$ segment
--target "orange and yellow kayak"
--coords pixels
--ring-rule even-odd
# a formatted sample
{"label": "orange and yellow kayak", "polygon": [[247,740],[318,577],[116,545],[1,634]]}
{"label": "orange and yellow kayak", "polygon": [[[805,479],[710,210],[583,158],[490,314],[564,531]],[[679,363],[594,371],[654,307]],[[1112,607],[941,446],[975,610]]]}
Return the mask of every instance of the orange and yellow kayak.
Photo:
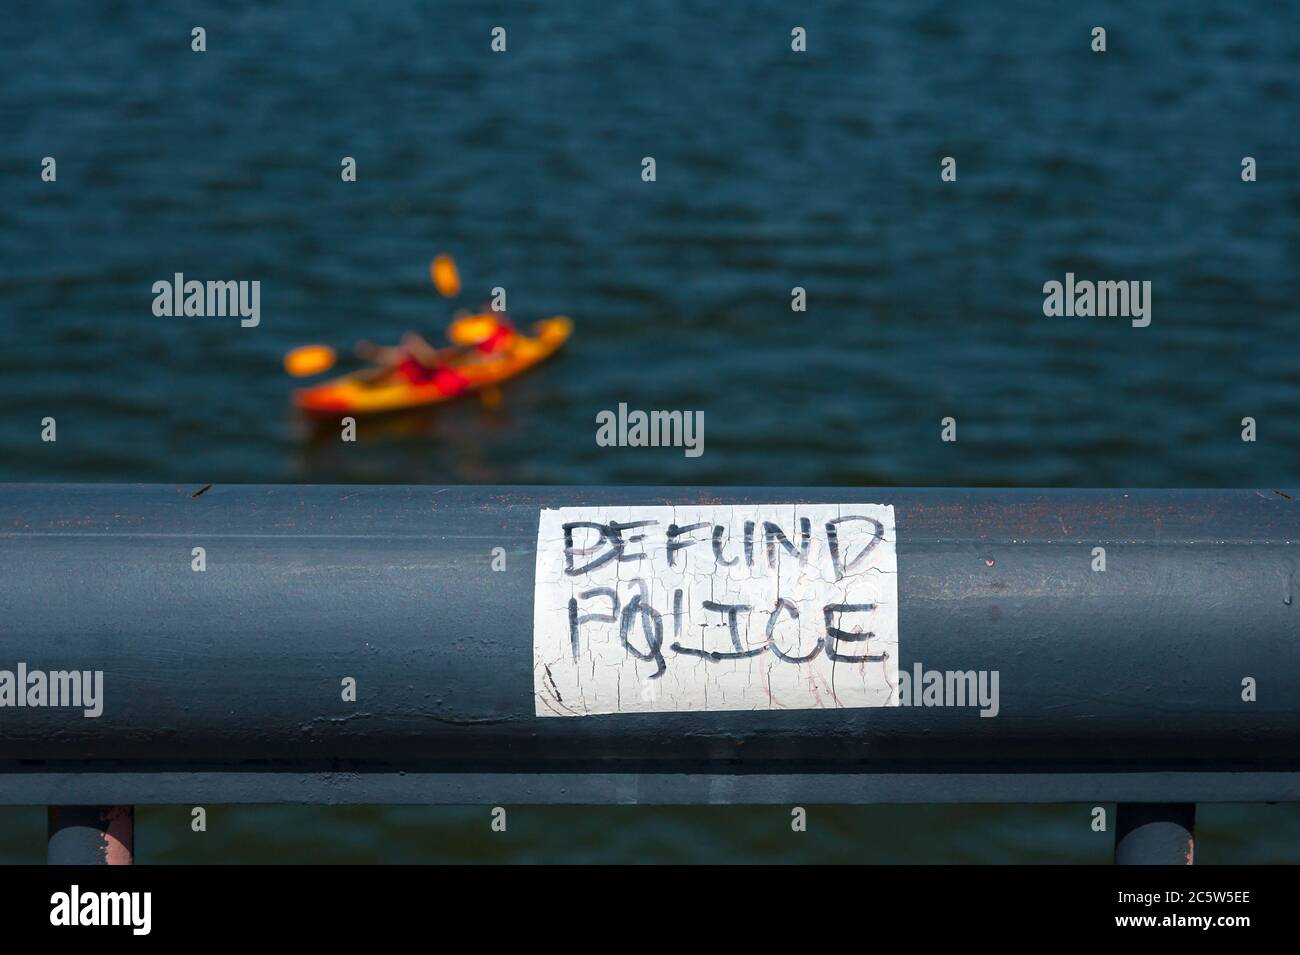
{"label": "orange and yellow kayak", "polygon": [[506,348],[489,354],[470,353],[447,363],[454,376],[454,386],[437,378],[430,382],[413,383],[398,371],[369,369],[327,381],[295,392],[292,400],[298,408],[312,414],[357,414],[391,412],[438,403],[503,382],[551,356],[565,343],[572,333],[572,323],[568,317],[558,316],[536,321],[527,334],[517,333]]}

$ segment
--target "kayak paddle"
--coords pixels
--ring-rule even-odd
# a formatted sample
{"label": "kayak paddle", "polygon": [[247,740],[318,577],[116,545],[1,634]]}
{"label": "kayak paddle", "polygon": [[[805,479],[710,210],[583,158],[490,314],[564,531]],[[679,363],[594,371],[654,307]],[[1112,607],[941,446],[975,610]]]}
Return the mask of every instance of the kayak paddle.
{"label": "kayak paddle", "polygon": [[[306,345],[291,350],[284,356],[284,367],[287,373],[295,377],[305,377],[319,374],[333,367],[337,358],[335,350],[326,345]],[[461,293],[461,283],[456,264],[450,255],[440,253],[431,262],[429,275],[440,294],[447,298],[455,298]]]}
{"label": "kayak paddle", "polygon": [[325,345],[306,345],[291,350],[284,356],[284,368],[293,377],[304,377],[319,374],[333,367],[336,360],[335,350]]}
{"label": "kayak paddle", "polygon": [[454,298],[460,295],[461,289],[461,283],[456,264],[450,255],[444,254],[439,254],[431,261],[430,270],[431,278],[438,291],[446,298]]}

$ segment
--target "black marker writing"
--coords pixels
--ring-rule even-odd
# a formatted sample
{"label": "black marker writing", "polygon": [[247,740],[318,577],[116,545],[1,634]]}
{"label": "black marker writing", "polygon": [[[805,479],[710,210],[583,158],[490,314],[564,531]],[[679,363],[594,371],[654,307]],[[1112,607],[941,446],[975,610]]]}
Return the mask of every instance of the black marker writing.
{"label": "black marker writing", "polygon": [[[636,534],[624,541],[622,531],[658,524],[656,520],[623,523],[613,521],[606,524],[584,521],[569,522],[562,525],[564,539],[565,575],[576,576],[587,573],[611,561],[626,562],[640,560],[648,556],[644,553],[632,554],[625,553],[626,545],[644,540],[645,534]],[[597,543],[588,547],[575,547],[573,531],[577,528],[589,528],[599,532],[600,538]],[[585,557],[600,550],[607,543],[609,549],[583,566],[575,566],[574,556]]]}
{"label": "black marker writing", "polygon": [[[863,516],[845,516],[826,522],[825,527],[836,580],[841,579],[865,559],[880,542],[883,538],[884,528],[880,522],[872,518]],[[874,525],[875,529],[872,538],[854,558],[846,563],[842,562],[839,547],[837,525],[848,521],[866,521]]]}
{"label": "black marker writing", "polygon": [[866,642],[874,637],[874,633],[846,632],[833,626],[833,618],[837,613],[868,612],[876,610],[876,604],[872,603],[863,604],[835,604],[827,605],[823,608],[826,633],[826,651],[829,658],[834,661],[850,663],[859,662],[882,662],[885,658],[884,654],[847,655],[837,652],[835,641],[854,642]]}
{"label": "black marker writing", "polygon": [[709,600],[704,600],[702,607],[707,610],[725,613],[732,645],[734,651],[714,651],[685,647],[675,642],[670,648],[676,652],[716,661],[754,657],[766,651],[766,646],[753,649],[746,649],[739,633],[738,622],[738,615],[743,612],[748,613],[753,609],[748,605],[738,604],[724,604]]}
{"label": "black marker writing", "polygon": [[[639,594],[632,598],[623,611],[620,624],[620,639],[625,649],[638,659],[645,661],[655,661],[657,669],[649,678],[654,679],[660,677],[666,670],[662,649],[663,636],[662,615],[642,600]],[[644,653],[633,646],[629,638],[633,619],[637,617],[641,618],[643,632],[648,648]]]}
{"label": "black marker writing", "polygon": [[724,559],[722,552],[722,541],[723,537],[726,533],[727,529],[724,525],[715,525],[712,534],[712,546],[715,559],[720,566],[731,566],[739,562],[740,557],[734,557],[730,559]]}
{"label": "black marker writing", "polygon": [[801,564],[806,564],[808,559],[811,546],[811,520],[803,517],[800,521],[801,533],[801,545],[798,551],[788,539],[780,527],[772,522],[764,522],[764,537],[768,564],[770,568],[775,568],[777,563],[776,547],[778,543],[790,554],[798,558]]}
{"label": "black marker writing", "polygon": [[700,522],[682,527],[672,523],[667,529],[667,562],[670,567],[675,566],[675,556],[677,551],[693,545],[697,542],[693,540],[681,541],[676,539],[682,535],[701,528],[708,526],[708,522]]}
{"label": "black marker writing", "polygon": [[612,608],[609,614],[591,613],[578,615],[578,597],[571,597],[568,605],[570,640],[573,659],[577,661],[579,654],[579,628],[583,623],[594,621],[612,623],[617,620],[620,601],[616,591],[612,588],[594,588],[580,594],[581,599],[585,600],[595,596],[607,597],[611,600]]}
{"label": "black marker writing", "polygon": [[816,642],[813,649],[810,653],[801,656],[786,653],[777,644],[774,637],[776,627],[783,609],[788,613],[793,620],[798,620],[799,614],[797,606],[792,602],[784,598],[778,597],[773,611],[770,615],[766,631],[767,644],[778,658],[784,661],[794,663],[803,663],[814,659],[822,649],[823,641],[819,638]]}

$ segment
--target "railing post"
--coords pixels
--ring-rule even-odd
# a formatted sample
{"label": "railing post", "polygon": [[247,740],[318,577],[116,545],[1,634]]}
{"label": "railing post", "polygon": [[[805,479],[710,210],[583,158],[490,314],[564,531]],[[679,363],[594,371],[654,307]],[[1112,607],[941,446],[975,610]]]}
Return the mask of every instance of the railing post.
{"label": "railing post", "polygon": [[1119,803],[1117,807],[1114,863],[1119,864],[1143,864],[1188,865],[1193,864],[1194,844],[1195,803]]}
{"label": "railing post", "polygon": [[128,865],[133,863],[133,806],[49,806],[48,811],[48,863],[52,865]]}

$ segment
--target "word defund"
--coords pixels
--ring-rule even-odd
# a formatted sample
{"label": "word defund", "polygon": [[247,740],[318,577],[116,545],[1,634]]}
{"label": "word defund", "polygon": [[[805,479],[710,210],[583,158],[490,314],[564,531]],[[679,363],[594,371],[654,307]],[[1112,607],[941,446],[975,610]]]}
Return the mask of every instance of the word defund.
{"label": "word defund", "polygon": [[153,302],[153,315],[160,317],[216,317],[239,316],[241,327],[256,327],[260,322],[260,281],[186,281],[182,273],[175,273],[173,281],[161,280],[153,284],[152,290],[156,296]]}
{"label": "word defund", "polygon": [[596,415],[596,444],[602,447],[684,447],[686,457],[699,457],[703,452],[703,412],[663,411],[646,412],[638,410],[628,411],[627,403],[619,403],[617,413],[604,409]]}
{"label": "word defund", "polygon": [[81,892],[78,885],[73,884],[68,892],[56,892],[50,896],[51,907],[50,922],[52,926],[131,926],[134,935],[148,935],[151,930],[151,891]]}
{"label": "word defund", "polygon": [[1074,273],[1068,272],[1064,283],[1053,280],[1043,284],[1044,315],[1051,317],[1131,317],[1132,327],[1147,327],[1151,322],[1151,281],[1075,281]]}
{"label": "word defund", "polygon": [[944,671],[924,669],[921,663],[913,663],[912,671],[899,669],[898,703],[901,706],[930,707],[958,707],[979,706],[981,717],[996,717],[1000,710],[999,688],[1000,671]]}
{"label": "word defund", "polygon": [[85,718],[98,718],[103,712],[103,671],[53,671],[29,670],[25,662],[18,662],[16,671],[0,670],[0,707],[81,707]]}
{"label": "word defund", "polygon": [[[632,563],[662,559],[665,569],[673,568],[685,556],[678,553],[699,543],[711,551],[713,567],[727,567],[738,564],[743,557],[746,568],[755,568],[755,549],[765,553],[769,569],[776,570],[780,554],[785,554],[803,566],[822,559],[836,582],[857,568],[884,539],[885,525],[880,519],[864,514],[837,514],[821,523],[818,546],[814,551],[813,518],[804,516],[797,519],[797,547],[777,521],[749,519],[735,522],[742,531],[738,547],[731,544],[730,515],[726,522],[696,521],[681,525],[675,522],[664,524],[655,519],[631,521],[569,521],[562,523],[564,574],[569,577],[583,576],[609,562]],[[862,547],[850,560],[842,553],[841,532],[846,532]],[[662,528],[653,535],[662,539],[642,544],[653,536],[644,530],[651,528]],[[575,534],[587,538],[583,544],[576,543]],[[638,545],[641,549],[629,551],[628,545]],[[626,537],[627,531],[639,531]],[[597,539],[590,541],[593,531]]]}

